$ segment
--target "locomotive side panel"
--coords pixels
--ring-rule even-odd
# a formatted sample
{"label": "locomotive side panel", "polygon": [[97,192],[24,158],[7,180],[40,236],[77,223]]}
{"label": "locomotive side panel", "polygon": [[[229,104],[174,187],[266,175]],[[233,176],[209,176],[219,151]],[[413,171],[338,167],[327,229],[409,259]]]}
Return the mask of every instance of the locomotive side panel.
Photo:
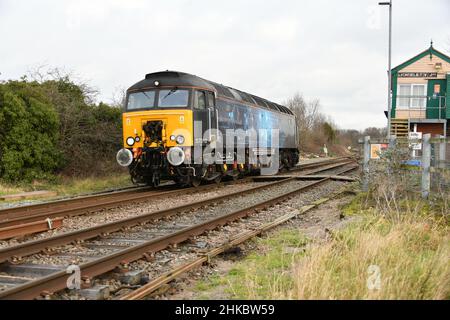
{"label": "locomotive side panel", "polygon": [[[279,129],[279,148],[288,149],[296,149],[295,128],[295,116],[279,113],[264,109],[252,107],[242,104],[238,104],[230,102],[224,99],[217,99],[217,106],[219,117],[219,130],[225,135],[227,129],[234,130],[255,130],[262,141],[262,145],[266,145],[271,148],[271,129]],[[260,129],[264,129],[263,130],[260,137]],[[248,138],[245,145],[248,146]],[[226,141],[226,136],[223,140]]]}

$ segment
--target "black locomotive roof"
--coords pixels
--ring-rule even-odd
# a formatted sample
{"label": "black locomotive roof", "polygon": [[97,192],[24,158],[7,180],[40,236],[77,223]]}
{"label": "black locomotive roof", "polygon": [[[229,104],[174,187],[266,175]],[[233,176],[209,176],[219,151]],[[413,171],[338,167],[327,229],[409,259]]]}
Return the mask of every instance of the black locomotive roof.
{"label": "black locomotive roof", "polygon": [[218,96],[245,102],[256,105],[265,109],[270,109],[284,113],[293,114],[288,108],[267,100],[244,92],[239,90],[216,83],[191,74],[175,71],[161,71],[163,72],[158,72],[146,74],[145,79],[138,82],[129,88],[128,91],[133,91],[155,87],[155,81],[159,82],[159,86],[178,86],[199,87],[211,90],[217,92]]}

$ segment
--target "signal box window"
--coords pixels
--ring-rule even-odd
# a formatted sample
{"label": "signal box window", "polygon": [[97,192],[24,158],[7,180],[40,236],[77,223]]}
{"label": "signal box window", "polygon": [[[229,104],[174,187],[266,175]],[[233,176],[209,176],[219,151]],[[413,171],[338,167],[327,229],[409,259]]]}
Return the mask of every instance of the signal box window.
{"label": "signal box window", "polygon": [[195,108],[201,110],[202,110],[206,108],[206,97],[205,92],[201,91],[196,91],[196,101]]}
{"label": "signal box window", "polygon": [[424,108],[426,104],[426,92],[425,85],[421,84],[400,84],[398,92],[399,92],[398,97],[397,108]]}

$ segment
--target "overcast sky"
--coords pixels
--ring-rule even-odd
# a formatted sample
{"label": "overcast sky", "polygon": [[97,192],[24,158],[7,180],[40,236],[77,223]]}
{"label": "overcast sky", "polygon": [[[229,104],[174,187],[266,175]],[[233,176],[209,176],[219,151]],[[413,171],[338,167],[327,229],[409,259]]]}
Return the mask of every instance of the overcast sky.
{"label": "overcast sky", "polygon": [[[377,7],[378,0],[286,0],[282,1],[182,0],[159,1],[139,0],[39,0],[0,0],[0,80],[16,79],[37,65],[45,64],[70,70],[100,90],[99,100],[109,101],[118,88],[126,88],[143,78],[146,73],[168,69],[188,72],[281,103],[298,91],[308,99],[320,98],[323,112],[332,117],[340,128],[357,128],[386,125],[383,111],[386,107],[387,65],[387,41],[388,7]],[[428,47],[432,37],[436,48],[448,54],[450,49],[450,0],[393,0],[393,43],[393,67]]]}

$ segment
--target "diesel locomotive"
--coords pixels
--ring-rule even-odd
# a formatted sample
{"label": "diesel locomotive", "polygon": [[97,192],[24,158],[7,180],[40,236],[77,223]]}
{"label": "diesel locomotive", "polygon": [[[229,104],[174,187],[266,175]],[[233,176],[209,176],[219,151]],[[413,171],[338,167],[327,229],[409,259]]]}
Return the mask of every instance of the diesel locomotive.
{"label": "diesel locomotive", "polygon": [[[277,168],[289,168],[295,166],[299,159],[297,129],[295,115],[286,107],[248,93],[207,80],[187,73],[171,71],[163,71],[149,74],[128,89],[123,114],[123,148],[117,154],[118,163],[129,168],[132,181],[157,186],[162,179],[170,179],[181,185],[190,185],[197,186],[204,181],[220,182],[222,178],[227,177],[234,179],[247,174],[258,173],[265,167],[271,165],[276,161]],[[276,129],[277,142],[273,143],[272,133]],[[233,144],[226,144],[232,140]]]}

